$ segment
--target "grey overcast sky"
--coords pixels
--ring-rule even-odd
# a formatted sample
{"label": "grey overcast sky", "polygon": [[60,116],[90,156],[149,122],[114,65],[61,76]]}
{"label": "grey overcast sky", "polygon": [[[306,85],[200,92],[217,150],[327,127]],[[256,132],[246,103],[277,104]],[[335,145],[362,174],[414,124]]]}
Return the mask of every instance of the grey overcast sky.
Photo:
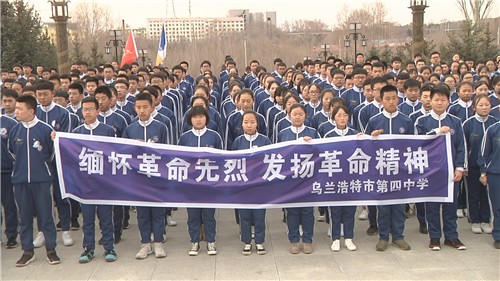
{"label": "grey overcast sky", "polygon": [[[319,19],[330,25],[335,24],[335,17],[343,5],[348,5],[352,9],[361,7],[366,4],[376,0],[271,0],[191,0],[191,17],[225,17],[229,9],[249,9],[251,13],[255,12],[276,11],[278,27],[285,22],[298,19]],[[105,1],[91,0],[72,0],[69,4],[69,12],[71,17],[71,11],[78,3],[95,1],[102,5],[109,6],[117,23],[121,24],[122,19],[133,28],[146,27],[146,18],[169,17],[174,17],[174,8],[176,17],[189,17],[189,0],[109,0]],[[428,7],[425,12],[425,22],[430,23],[438,23],[449,21],[459,20],[463,18],[459,10],[455,0],[427,0]],[[387,11],[387,20],[405,25],[411,22],[411,11],[408,7],[411,0],[379,0],[385,4]],[[40,14],[44,22],[50,21],[51,12],[50,3],[46,0],[27,0],[26,2],[33,4]],[[495,5],[490,13],[490,17],[500,17],[500,0],[495,0]]]}

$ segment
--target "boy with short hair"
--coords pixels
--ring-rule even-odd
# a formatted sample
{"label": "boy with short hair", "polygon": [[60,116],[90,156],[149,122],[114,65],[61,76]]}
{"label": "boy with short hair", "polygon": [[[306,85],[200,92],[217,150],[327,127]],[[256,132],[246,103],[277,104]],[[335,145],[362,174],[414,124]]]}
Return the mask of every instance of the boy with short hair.
{"label": "boy with short hair", "polygon": [[20,260],[16,262],[16,267],[23,267],[35,260],[33,240],[33,218],[36,211],[38,222],[46,241],[47,258],[50,264],[57,264],[61,262],[55,251],[56,245],[56,228],[53,220],[51,186],[53,182],[53,176],[52,163],[54,155],[53,144],[51,137],[53,130],[50,126],[36,118],[37,104],[36,99],[31,96],[22,96],[17,99],[16,110],[16,117],[20,122],[12,128],[8,143],[8,149],[15,161],[13,166],[12,181],[14,187],[16,203],[19,210],[21,245],[24,252]]}
{"label": "boy with short hair", "polygon": [[[139,119],[127,127],[124,132],[123,138],[135,139],[144,142],[169,144],[168,130],[166,125],[154,119],[151,114],[154,110],[153,101],[151,95],[146,93],[140,93],[135,98],[135,109]],[[162,244],[165,225],[165,207],[145,207],[137,206],[137,219],[142,243],[141,248],[136,255],[136,259],[144,259],[150,254],[154,253],[157,258],[167,257]],[[152,250],[151,243],[151,233],[153,233],[154,242]]]}
{"label": "boy with short hair", "polygon": [[15,114],[16,100],[19,96],[18,92],[14,90],[10,89],[2,89],[1,94],[1,99],[2,105],[1,114],[11,118],[15,120]]}
{"label": "boy with short hair", "polygon": [[398,110],[407,116],[410,116],[414,112],[420,109],[422,105],[419,100],[421,83],[415,79],[409,79],[404,82],[404,92],[406,97],[404,101],[398,105]]}
{"label": "boy with short hair", "polygon": [[457,200],[460,180],[462,179],[463,172],[467,167],[466,148],[465,139],[460,119],[446,112],[449,103],[450,93],[449,88],[443,84],[438,84],[431,90],[431,101],[432,109],[430,114],[426,116],[422,116],[416,120],[415,126],[416,132],[420,135],[451,134],[451,146],[455,172],[454,173],[454,201],[450,203],[425,202],[425,209],[430,239],[429,250],[438,251],[441,249],[440,240],[442,234],[441,227],[441,215],[443,222],[443,228],[445,237],[444,244],[451,246],[459,250],[466,250],[465,245],[458,239],[457,224]]}
{"label": "boy with short hair", "polygon": [[465,81],[463,81],[458,84],[457,88],[458,98],[455,103],[450,106],[447,111],[454,116],[460,119],[462,123],[470,117],[473,116],[473,112],[472,99],[474,89],[472,83]]}

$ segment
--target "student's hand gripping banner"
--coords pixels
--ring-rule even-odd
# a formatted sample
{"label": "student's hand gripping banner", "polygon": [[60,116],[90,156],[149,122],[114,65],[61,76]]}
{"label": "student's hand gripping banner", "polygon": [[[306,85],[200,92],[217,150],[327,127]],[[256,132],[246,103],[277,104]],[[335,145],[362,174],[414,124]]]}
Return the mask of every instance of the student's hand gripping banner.
{"label": "student's hand gripping banner", "polygon": [[63,133],[58,132],[55,141],[57,166],[62,195],[87,204],[103,204],[145,206],[240,208],[270,208],[316,206],[379,205],[424,202],[453,202],[453,164],[449,136],[422,136],[382,135],[376,138],[365,136],[354,136],[307,141],[301,140],[280,143],[248,150],[225,151],[208,148],[196,148],[141,142],[134,140]]}

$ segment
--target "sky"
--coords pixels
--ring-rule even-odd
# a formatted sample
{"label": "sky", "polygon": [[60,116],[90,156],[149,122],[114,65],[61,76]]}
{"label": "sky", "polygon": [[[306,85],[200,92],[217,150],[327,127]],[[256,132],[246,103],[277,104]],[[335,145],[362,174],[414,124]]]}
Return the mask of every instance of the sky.
{"label": "sky", "polygon": [[[334,18],[343,5],[348,5],[352,9],[359,8],[366,4],[376,0],[273,0],[191,0],[191,17],[225,17],[229,9],[249,9],[251,13],[256,12],[276,11],[278,28],[286,21],[292,21],[298,19],[306,19],[310,20],[319,19],[330,25],[334,24]],[[120,20],[125,19],[125,23],[133,28],[146,27],[148,18],[174,17],[174,9],[176,17],[189,17],[189,0],[118,0],[96,1],[101,5],[109,6],[118,24],[122,24]],[[425,23],[433,23],[461,20],[463,17],[459,10],[455,0],[427,0],[428,7],[425,11]],[[412,16],[409,8],[410,0],[378,0],[386,5],[387,13],[387,21],[399,23],[405,25],[411,22]],[[25,2],[31,3],[40,14],[44,22],[51,21],[51,7],[47,0],[26,0]],[[496,0],[493,8],[489,17],[500,17],[500,0]],[[69,12],[71,17],[71,9],[81,2],[94,0],[71,0],[69,4]]]}

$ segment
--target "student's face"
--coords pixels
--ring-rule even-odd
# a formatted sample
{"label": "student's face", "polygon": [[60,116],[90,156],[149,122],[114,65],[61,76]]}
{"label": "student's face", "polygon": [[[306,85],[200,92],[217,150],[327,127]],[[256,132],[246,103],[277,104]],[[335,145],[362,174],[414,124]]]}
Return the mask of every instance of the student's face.
{"label": "student's face", "polygon": [[439,94],[437,93],[432,97],[431,102],[432,110],[437,114],[439,115],[445,112],[449,104],[449,99],[443,94]]}
{"label": "student's face", "polygon": [[129,83],[129,92],[131,93],[135,93],[138,87],[138,82],[135,80],[130,80]]}
{"label": "student's face", "polygon": [[302,74],[297,74],[295,77],[294,81],[294,85],[298,85],[299,81],[305,78],[304,77]]}
{"label": "student's face", "polygon": [[243,118],[242,123],[243,129],[246,134],[253,135],[257,132],[257,127],[258,123],[255,116],[252,114],[245,114],[245,115]]}
{"label": "student's face", "polygon": [[409,87],[405,92],[406,97],[411,101],[413,102],[417,100],[419,96],[419,87]]}
{"label": "student's face", "polygon": [[68,103],[68,102],[65,98],[61,97],[54,97],[53,100],[54,102],[63,107],[66,107]]}
{"label": "student's face", "polygon": [[339,129],[345,129],[349,120],[349,115],[343,110],[345,109],[339,109],[334,118],[336,125]]}
{"label": "student's face", "polygon": [[126,84],[120,83],[119,83],[115,85],[115,87],[117,91],[117,95],[119,100],[125,99],[126,96],[128,92],[128,88]]}
{"label": "student's face", "polygon": [[309,89],[309,101],[314,104],[318,102],[319,97],[321,93],[321,90],[315,86],[311,86]]}
{"label": "student's face", "polygon": [[195,130],[200,130],[204,128],[205,128],[207,121],[206,116],[203,114],[199,114],[201,115],[196,115],[191,117],[191,122]]}
{"label": "student's face", "polygon": [[16,83],[14,83],[13,85],[12,83],[11,89],[16,90],[14,91],[18,92],[19,95],[21,95],[22,91],[22,86],[20,84]]}
{"label": "student's face", "polygon": [[334,97],[333,93],[329,92],[327,92],[323,95],[322,100],[322,106],[325,111],[329,113],[328,110],[329,110],[329,106],[330,102],[333,98]]}
{"label": "student's face", "polygon": [[69,89],[68,92],[69,96],[69,100],[72,104],[76,105],[80,103],[80,102],[83,98],[83,94],[79,94],[81,93],[76,89]]}
{"label": "student's face", "polygon": [[96,94],[95,97],[99,104],[99,109],[101,112],[105,112],[109,110],[111,106],[111,100],[107,95],[100,93]]}
{"label": "student's face", "polygon": [[91,124],[95,122],[99,113],[93,102],[87,102],[83,104],[82,105],[82,113],[84,120],[86,124]]}
{"label": "student's face", "polygon": [[434,76],[433,76],[429,78],[429,82],[434,83],[432,84],[436,84],[440,83],[440,79]]}
{"label": "student's face", "polygon": [[372,76],[375,77],[382,77],[384,74],[384,72],[382,67],[373,67],[372,72]]}
{"label": "student's face", "polygon": [[462,85],[458,93],[459,98],[466,102],[471,100],[472,95],[473,91],[473,90],[472,86],[468,85]]}
{"label": "student's face", "polygon": [[345,88],[347,89],[349,89],[353,88],[354,84],[354,80],[352,79],[346,79],[345,82]]}
{"label": "student's face", "polygon": [[378,101],[379,102],[381,102],[380,93],[381,89],[388,84],[384,83],[377,83],[375,84],[374,84],[372,89],[371,89],[374,99]]}
{"label": "student's face", "polygon": [[444,82],[446,84],[449,86],[451,91],[454,91],[456,84],[455,80],[451,77],[447,77]]}
{"label": "student's face", "polygon": [[494,91],[497,96],[500,96],[500,82],[499,82],[495,85],[494,86]]}
{"label": "student's face", "polygon": [[363,92],[365,96],[366,100],[370,101],[369,102],[373,101],[374,98],[370,85],[365,85],[367,86],[364,86]]}
{"label": "student's face", "polygon": [[397,107],[399,100],[397,94],[398,93],[394,91],[390,91],[385,93],[382,99],[382,103],[384,107],[385,111],[390,112],[388,113],[393,113],[397,111]]}
{"label": "student's face", "polygon": [[421,95],[420,96],[419,100],[424,108],[424,109],[428,111],[429,110],[432,108],[431,106],[430,91],[423,91]]}
{"label": "student's face", "polygon": [[401,68],[401,64],[403,64],[399,61],[394,61],[392,64],[393,69],[398,70]]}
{"label": "student's face", "polygon": [[161,78],[155,77],[152,79],[151,80],[150,84],[153,86],[159,86],[162,90],[163,91],[164,91],[166,86],[164,82]]}
{"label": "student's face", "polygon": [[231,97],[237,96],[235,95],[242,89],[238,86],[234,86],[231,91],[230,93]]}
{"label": "student's face", "polygon": [[275,91],[278,86],[277,84],[273,83],[268,90],[269,93],[271,97],[275,97],[274,96]]}
{"label": "student's face", "polygon": [[106,80],[111,80],[113,77],[114,73],[113,69],[109,68],[105,68],[103,71],[103,75]]}
{"label": "student's face", "polygon": [[204,101],[201,99],[195,99],[193,102],[192,107],[197,106],[201,106],[206,109],[206,105]]}
{"label": "student's face", "polygon": [[337,87],[339,87],[343,86],[344,80],[344,76],[341,74],[335,74],[333,77],[333,84]]}
{"label": "student's face", "polygon": [[355,74],[353,78],[353,82],[356,87],[361,88],[363,85],[365,78],[366,80],[366,75],[364,74]]}
{"label": "student's face", "polygon": [[310,88],[312,88],[308,85],[305,85],[301,90],[302,98],[306,101],[310,101]]}
{"label": "student's face", "polygon": [[489,90],[487,86],[487,85],[482,84],[484,85],[482,85],[476,88],[476,94],[478,95],[482,94],[487,95]]}
{"label": "student's face", "polygon": [[97,87],[96,83],[94,82],[88,82],[86,85],[86,90],[89,94],[90,95],[94,95],[95,90]]}
{"label": "student's face", "polygon": [[4,108],[6,112],[10,114],[14,112],[16,107],[16,102],[15,98],[11,97],[2,97],[2,105]]}
{"label": "student's face", "polygon": [[484,117],[488,116],[491,110],[491,103],[485,98],[481,98],[477,103],[475,108],[476,112],[479,116]]}
{"label": "student's face", "polygon": [[253,107],[253,103],[254,101],[251,95],[247,94],[242,94],[238,102],[239,108],[244,111],[251,110]]}
{"label": "student's face", "polygon": [[34,110],[32,109],[28,109],[26,103],[16,103],[15,110],[16,119],[22,122],[28,122],[34,119]]}
{"label": "student's face", "polygon": [[39,104],[43,106],[47,106],[51,104],[53,100],[54,95],[54,91],[52,91],[47,89],[45,90],[36,90],[36,97],[38,101]]}
{"label": "student's face", "polygon": [[304,123],[306,116],[306,114],[303,109],[299,107],[300,108],[295,108],[290,112],[290,116],[292,123],[293,126],[297,127],[301,127]]}
{"label": "student's face", "polygon": [[421,74],[424,79],[424,81],[429,81],[429,78],[431,74],[430,70],[426,69],[421,73]]}
{"label": "student's face", "polygon": [[291,106],[299,102],[297,101],[293,98],[289,98],[291,99],[288,99],[285,105],[286,112],[290,114],[290,110]]}
{"label": "student's face", "polygon": [[275,96],[275,99],[278,105],[283,106],[283,96]]}
{"label": "student's face", "polygon": [[138,116],[141,121],[145,121],[149,120],[150,116],[153,111],[152,103],[151,105],[148,100],[138,100],[136,101],[135,102],[135,110]]}

